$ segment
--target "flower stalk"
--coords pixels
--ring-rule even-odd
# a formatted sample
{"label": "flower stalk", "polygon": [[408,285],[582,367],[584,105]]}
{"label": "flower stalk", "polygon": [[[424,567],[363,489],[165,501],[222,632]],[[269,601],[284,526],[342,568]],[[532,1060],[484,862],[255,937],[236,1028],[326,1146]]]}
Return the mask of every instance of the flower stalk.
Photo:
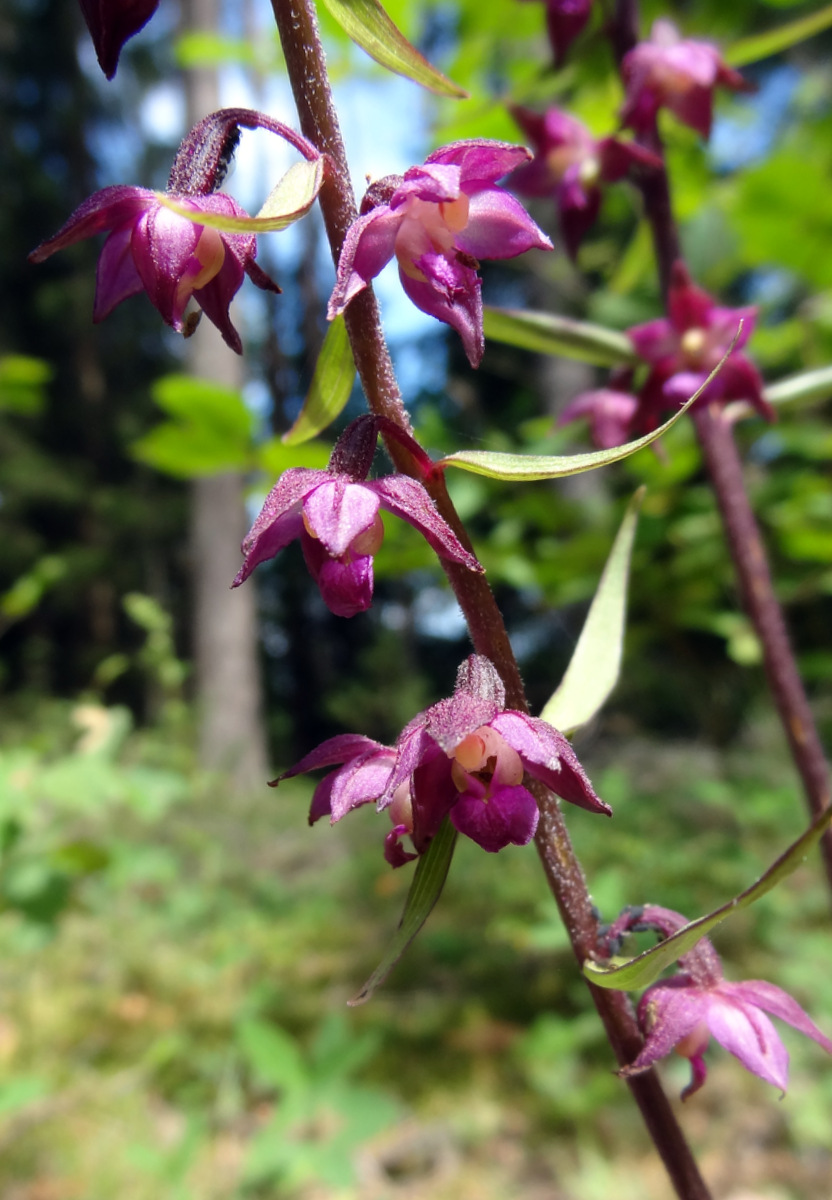
{"label": "flower stalk", "polygon": [[[777,599],[763,540],[745,487],[742,464],[735,442],[731,422],[715,404],[693,409],[694,425],[725,530],[726,538],[738,580],[743,603],[761,645],[767,679],[795,766],[802,781],[807,808],[814,819],[830,805],[830,769],[792,649],[782,608]],[[638,142],[663,160],[660,168],[633,172],[633,178],[642,195],[653,242],[662,297],[667,308],[674,267],[680,256],[680,244],[661,140],[655,118],[637,134]],[[638,41],[638,8],[636,0],[619,0],[608,31],[619,66]],[[832,891],[832,831],[826,829],[819,846],[829,886]]]}
{"label": "flower stalk", "polygon": [[[347,231],[358,216],[337,116],[332,99],[314,6],[310,0],[271,0],[303,134],[329,158],[332,168],[319,196],[325,226],[334,261],[338,264]],[[576,857],[555,797],[544,785],[529,782],[541,814],[534,840],[579,964],[597,951],[598,924],[581,867]],[[444,560],[442,565],[464,614],[476,652],[492,660],[505,686],[507,706],[528,714],[522,681],[500,610],[486,580],[460,564]],[[378,306],[371,286],[354,297],[344,314],[356,366],[371,412],[393,421],[407,433],[411,430],[382,331]],[[680,1200],[709,1200],[709,1193],[656,1073],[651,1070],[627,1081]],[[623,993],[589,987],[620,1067],[635,1060],[643,1044],[629,1001]],[[440,472],[424,482],[439,512],[467,550],[471,543],[448,495]],[[414,474],[413,457],[388,437],[387,449],[396,467],[405,474]]]}

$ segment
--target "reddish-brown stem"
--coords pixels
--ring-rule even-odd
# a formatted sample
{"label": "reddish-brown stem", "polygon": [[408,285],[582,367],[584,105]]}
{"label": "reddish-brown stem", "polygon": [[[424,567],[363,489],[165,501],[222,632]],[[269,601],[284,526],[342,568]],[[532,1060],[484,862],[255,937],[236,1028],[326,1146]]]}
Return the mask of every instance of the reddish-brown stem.
{"label": "reddish-brown stem", "polygon": [[[321,210],[336,265],[346,231],[357,214],[345,153],[332,98],[312,0],[271,0],[304,135],[329,156],[333,168],[320,194]],[[567,929],[579,964],[593,953],[597,944],[597,922],[581,868],[576,858],[556,798],[542,787],[535,792],[542,815],[536,840],[544,870]],[[468,624],[475,649],[492,660],[506,685],[508,705],[528,712],[523,685],[501,613],[485,577],[443,560],[443,565]],[[411,431],[381,328],[377,303],[370,287],[351,301],[345,315],[354,358],[370,409]],[[655,1071],[626,1080],[681,1200],[709,1200],[709,1194]],[[591,993],[620,1066],[634,1061],[643,1042],[626,995],[592,987]],[[426,484],[440,512],[468,548],[471,543],[439,475]],[[387,449],[398,469],[413,474],[411,457],[391,438]]]}
{"label": "reddish-brown stem", "polygon": [[[776,596],[764,543],[745,488],[742,465],[729,421],[713,406],[694,408],[693,416],[698,438],[722,520],[745,607],[761,645],[767,678],[794,762],[801,778],[807,806],[812,817],[818,816],[830,803],[830,770],[794,656],[783,612]],[[634,177],[641,191],[653,241],[662,296],[667,306],[671,270],[680,253],[678,229],[673,215],[669,179],[666,169],[643,169]],[[636,43],[638,34],[637,0],[619,0],[608,31],[618,63]],[[636,139],[664,161],[663,145],[656,124]],[[832,890],[832,830],[827,830],[821,839],[820,848],[827,879]]]}

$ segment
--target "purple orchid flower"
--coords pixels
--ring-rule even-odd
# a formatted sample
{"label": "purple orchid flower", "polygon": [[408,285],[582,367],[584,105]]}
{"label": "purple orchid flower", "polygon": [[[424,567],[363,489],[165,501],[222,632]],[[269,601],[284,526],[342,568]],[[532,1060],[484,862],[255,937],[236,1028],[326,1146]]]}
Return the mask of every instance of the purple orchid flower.
{"label": "purple orchid flower", "polygon": [[433,465],[418,445],[390,421],[365,414],[346,428],[333,450],[328,469],[289,468],[270,491],[261,512],[241,546],[246,560],[231,586],[241,585],[259,564],[271,558],[299,536],[306,563],[329,609],[338,616],[350,617],[371,607],[373,590],[373,557],[382,544],[384,533],[380,509],[393,513],[418,529],[437,554],[481,573],[484,569],[464,547],[436,509],[426,489],[418,480],[399,474],[366,481],[380,428],[407,447],[427,475]]}
{"label": "purple orchid flower", "polygon": [[108,80],[115,75],[121,51],[126,41],[144,27],[155,13],[160,0],[78,0],[94,45],[98,61]]}
{"label": "purple orchid flower", "polygon": [[637,354],[651,367],[646,379],[636,394],[629,391],[634,373],[629,367],[614,373],[607,388],[583,393],[573,399],[559,415],[559,426],[581,417],[589,417],[593,441],[604,449],[656,429],[665,415],[690,398],[704,383],[731,346],[742,321],[742,330],[730,355],[696,404],[747,400],[766,420],[774,420],[776,415],[764,395],[762,378],[753,363],[742,351],[755,327],[756,307],[733,309],[719,307],[710,295],[693,284],[683,262],[674,263],[668,297],[668,316],[631,328],[627,332]]}
{"label": "purple orchid flower", "polygon": [[[100,322],[123,300],[144,290],[166,323],[181,333],[186,327],[185,310],[192,296],[232,349],[242,354],[242,342],[230,319],[229,306],[246,273],[258,287],[276,292],[281,289],[255,264],[256,240],[254,235],[224,232],[194,223],[164,206],[155,192],[133,186],[112,186],[99,191],[82,203],[59,232],[29,255],[30,261],[41,263],[55,252],[100,232],[109,231],[98,263],[93,321]],[[193,211],[237,217],[249,215],[229,196],[219,192],[206,195],[171,195],[171,199]]]}
{"label": "purple orchid flower", "polygon": [[484,352],[481,282],[477,273],[479,258],[501,259],[513,257],[533,247],[552,250],[552,244],[515,199],[495,183],[531,156],[523,147],[487,140],[470,140],[447,145],[430,155],[423,166],[411,167],[403,177],[388,177],[375,183],[363,198],[362,214],[348,231],[339,261],[336,284],[328,308],[329,320],[340,314],[395,255],[403,288],[419,309],[450,325],[460,334],[469,362],[477,367]]}
{"label": "purple orchid flower", "polygon": [[587,417],[593,442],[601,449],[609,449],[623,444],[630,437],[631,429],[639,404],[638,398],[632,394],[609,387],[581,393],[570,402],[559,415],[557,423],[559,427]]}
{"label": "purple orchid flower", "polygon": [[740,74],[725,64],[716,46],[704,41],[683,39],[674,25],[666,19],[659,19],[653,24],[650,40],[638,44],[623,57],[621,68],[626,90],[625,102],[621,115],[622,123],[640,132],[647,132],[653,127],[659,107],[668,107],[681,122],[692,127],[706,140],[710,135],[713,113],[713,92],[718,85],[734,90],[754,90]]}
{"label": "purple orchid flower", "polygon": [[612,137],[596,140],[581,122],[563,111],[552,108],[541,114],[520,106],[514,106],[509,110],[536,150],[533,160],[515,169],[509,180],[510,186],[525,196],[534,197],[553,196],[558,209],[561,232],[569,255],[575,259],[582,239],[597,217],[601,201],[601,184],[616,182],[624,178],[633,165],[661,167],[661,159],[647,149]]}
{"label": "purple orchid flower", "polygon": [[[623,1076],[641,1073],[673,1050],[691,1061],[692,1080],[682,1093],[682,1100],[697,1092],[705,1082],[707,1071],[703,1055],[711,1036],[739,1060],[746,1069],[785,1092],[788,1081],[789,1055],[766,1013],[785,1021],[832,1054],[832,1041],[823,1034],[793,998],[777,986],[758,979],[734,984],[724,979],[718,955],[709,939],[703,937],[691,951],[679,958],[680,973],[647,989],[638,1006],[638,1020],[646,1039],[643,1049],[634,1062],[620,1072]],[[678,912],[650,905],[625,912],[609,932],[619,935],[630,930],[652,928],[667,937],[688,923]]]}
{"label": "purple orchid flower", "polygon": [[561,65],[572,43],[582,32],[590,17],[593,0],[545,0],[547,29],[554,56],[555,66]]}
{"label": "purple orchid flower", "polygon": [[393,749],[354,735],[339,736],[323,743],[275,781],[337,763],[344,764],[318,784],[310,812],[310,824],[328,812],[333,823],[354,808],[375,800],[379,811],[388,810],[393,826],[385,841],[385,858],[396,867],[417,856],[403,849],[400,839],[409,835],[418,855],[424,852],[447,814],[456,829],[490,852],[497,852],[509,844],[526,845],[535,834],[539,816],[537,802],[524,785],[526,775],[538,780],[562,798],[592,812],[611,815],[611,808],[598,798],[566,738],[547,723],[518,711],[505,709],[505,689],[492,663],[483,656],[471,655],[459,669],[454,695],[428,708],[407,724]]}

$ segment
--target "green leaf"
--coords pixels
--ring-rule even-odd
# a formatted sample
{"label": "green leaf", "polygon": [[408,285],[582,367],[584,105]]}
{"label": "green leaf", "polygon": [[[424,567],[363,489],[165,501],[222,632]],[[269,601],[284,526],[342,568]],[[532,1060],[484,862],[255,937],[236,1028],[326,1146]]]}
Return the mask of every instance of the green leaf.
{"label": "green leaf", "polygon": [[439,898],[447,876],[456,840],[456,831],[446,816],[428,849],[419,859],[398,928],[379,965],[361,989],[348,1003],[351,1007],[366,1002],[385,979],[420,930]]}
{"label": "green leaf", "polygon": [[512,453],[485,451],[459,451],[436,462],[438,468],[456,467],[477,474],[508,481],[530,481],[563,477],[599,468],[624,459],[653,443],[673,426],[696,400],[713,377],[714,371],[699,390],[663,425],[656,430],[632,442],[610,449],[563,456],[527,455]]}
{"label": "green leaf", "polygon": [[636,492],[630,502],[607,561],[576,647],[561,683],[541,712],[541,718],[567,734],[592,719],[604,704],[618,681],[621,663],[626,615],[627,590],[631,555],[640,508],[646,489],[642,486]]}
{"label": "green leaf", "polygon": [[195,210],[179,202],[166,193],[155,193],[160,204],[195,224],[228,232],[259,233],[282,230],[305,215],[314,203],[324,179],[325,161],[322,157],[313,161],[303,160],[292,165],[272,191],[256,217],[238,217]]}
{"label": "green leaf", "polygon": [[816,819],[805,833],[787,849],[754,884],[727,903],[709,914],[690,923],[651,949],[621,965],[604,967],[589,961],[583,963],[583,972],[590,981],[600,987],[622,990],[634,990],[646,987],[653,983],[665,969],[694,947],[703,936],[733,913],[750,905],[773,888],[798,868],[832,821],[832,808],[828,808]]}
{"label": "green leaf", "polygon": [[257,60],[256,47],[250,40],[228,37],[209,30],[191,30],[181,35],[176,41],[174,47],[174,55],[177,65],[185,69],[212,67],[233,63],[248,66],[255,66]]}
{"label": "green leaf", "polygon": [[429,90],[441,95],[456,98],[467,98],[468,93],[450,80],[428,62],[406,38],[391,20],[378,0],[323,0],[324,5],[348,36],[378,63],[395,73],[405,76]]}
{"label": "green leaf", "polygon": [[486,307],[484,311],[484,331],[487,338],[538,353],[563,356],[601,366],[612,366],[640,361],[627,335],[602,326],[558,316],[553,314]]}
{"label": "green leaf", "polygon": [[298,417],[290,430],[283,435],[282,440],[286,446],[300,445],[314,437],[328,426],[341,412],[349,400],[356,372],[349,340],[343,315],[338,316],[331,322],[318,358],[310,388]]}
{"label": "green leaf", "polygon": [[0,357],[0,409],[19,413],[25,415],[34,415],[42,411],[45,403],[45,386],[51,380],[53,373],[51,366],[43,360],[23,355],[7,355]]}
{"label": "green leaf", "polygon": [[723,54],[724,61],[732,67],[740,67],[766,58],[781,52],[832,26],[832,5],[827,5],[825,8],[768,31],[742,39],[726,49]]}
{"label": "green leaf", "polygon": [[766,387],[763,395],[771,404],[776,405],[796,400],[806,400],[829,397],[832,393],[832,365],[794,375]]}
{"label": "green leaf", "polygon": [[318,441],[305,442],[302,446],[285,446],[279,437],[273,437],[254,448],[254,464],[268,476],[277,477],[290,467],[302,467],[312,469],[325,469],[329,461],[331,448]]}
{"label": "green leaf", "polygon": [[205,477],[226,471],[248,469],[252,461],[254,419],[239,392],[210,381],[182,375],[171,375],[158,380],[152,387],[153,400],[174,419],[161,423],[130,445],[130,452],[134,458],[163,472],[182,479]]}

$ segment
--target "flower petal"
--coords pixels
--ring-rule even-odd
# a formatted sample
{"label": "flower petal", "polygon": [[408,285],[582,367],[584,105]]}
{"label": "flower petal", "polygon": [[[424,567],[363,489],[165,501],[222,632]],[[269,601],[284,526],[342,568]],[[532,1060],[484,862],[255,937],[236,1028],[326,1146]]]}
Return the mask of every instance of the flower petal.
{"label": "flower petal", "polygon": [[329,320],[342,313],[351,299],[368,285],[369,281],[378,274],[394,254],[396,234],[404,214],[392,212],[389,206],[382,205],[356,220],[349,228],[340,254],[335,287],[329,301],[327,315]]}
{"label": "flower petal", "polygon": [[528,773],[542,782],[561,798],[589,811],[611,816],[612,809],[598,797],[571,746],[565,737],[545,722],[522,713],[510,710],[497,714],[490,724],[520,756]]}
{"label": "flower petal", "polygon": [[745,1005],[753,1005],[784,1021],[823,1047],[828,1053],[832,1053],[832,1041],[813,1022],[798,1003],[785,991],[773,984],[759,980],[751,980],[738,983],[729,983],[725,982],[720,985],[720,992],[736,1002]]}
{"label": "flower petal", "polygon": [[353,483],[345,476],[328,474],[324,482],[309,492],[303,500],[303,510],[309,532],[320,541],[330,555],[340,557],[346,553],[354,539],[372,526],[380,505],[379,498],[372,487],[361,483]]}
{"label": "flower petal", "polygon": [[481,282],[475,270],[458,260],[452,261],[440,254],[425,254],[414,264],[426,277],[424,281],[415,279],[400,270],[401,283],[406,293],[419,309],[450,325],[460,335],[468,359],[472,366],[478,366],[484,353],[484,340],[481,289]]}
{"label": "flower petal", "polygon": [[319,541],[310,537],[304,530],[301,536],[301,544],[307,567],[318,585],[323,599],[329,609],[336,615],[349,618],[365,611],[371,606],[373,590],[373,561],[371,556],[360,556],[348,562],[330,557]]}
{"label": "flower petal", "polygon": [[669,1054],[680,1041],[695,1029],[706,1016],[706,1007],[703,991],[692,986],[689,977],[679,975],[669,980],[658,983],[646,991],[638,1006],[639,1024],[645,1032],[645,1045],[634,1061],[619,1072],[625,1076],[638,1073],[651,1067],[655,1062]]}
{"label": "flower petal", "polygon": [[472,195],[481,188],[495,183],[524,162],[530,159],[531,155],[525,147],[487,139],[471,139],[456,142],[440,148],[427,156],[426,164],[438,163],[455,164],[461,168],[461,188],[467,194]]}
{"label": "flower petal", "polygon": [[35,263],[41,262],[57,251],[100,232],[117,229],[126,225],[132,225],[142,213],[152,206],[158,206],[154,191],[123,185],[116,185],[97,192],[83,202],[55,235],[42,243],[29,255],[29,260]]}
{"label": "flower petal", "polygon": [[532,248],[551,250],[553,246],[551,241],[535,223],[521,204],[506,191],[488,186],[470,196],[468,224],[456,237],[455,245],[460,249],[476,258],[501,259],[514,257]]}
{"label": "flower petal", "polygon": [[143,284],[134,262],[131,247],[133,231],[132,224],[112,232],[106,240],[99,259],[96,275],[96,288],[93,311],[93,321],[98,324],[123,300],[143,290]]}
{"label": "flower petal", "polygon": [[735,1000],[730,992],[726,993],[724,986],[706,993],[708,1003],[706,1019],[713,1037],[751,1072],[785,1092],[787,1087],[789,1056],[777,1032],[768,1018],[751,1003]]}
{"label": "flower petal", "polygon": [[483,569],[475,557],[465,549],[451,529],[440,515],[425,488],[417,481],[402,475],[391,475],[367,484],[379,497],[383,508],[406,521],[417,529],[440,556],[463,564],[473,571],[482,573]]}
{"label": "flower petal", "polygon": [[505,786],[500,788],[489,798],[479,798],[467,793],[461,795],[451,810],[450,819],[458,831],[468,836],[488,852],[497,852],[509,844],[526,845],[533,837],[538,824],[539,816],[537,804],[529,792],[523,786]]}
{"label": "flower petal", "polygon": [[242,544],[242,552],[246,559],[231,586],[239,586],[252,572],[257,565],[273,557],[301,533],[303,527],[301,505],[305,496],[316,487],[331,478],[327,471],[304,468],[290,468],[279,479],[268,495],[261,511]]}

